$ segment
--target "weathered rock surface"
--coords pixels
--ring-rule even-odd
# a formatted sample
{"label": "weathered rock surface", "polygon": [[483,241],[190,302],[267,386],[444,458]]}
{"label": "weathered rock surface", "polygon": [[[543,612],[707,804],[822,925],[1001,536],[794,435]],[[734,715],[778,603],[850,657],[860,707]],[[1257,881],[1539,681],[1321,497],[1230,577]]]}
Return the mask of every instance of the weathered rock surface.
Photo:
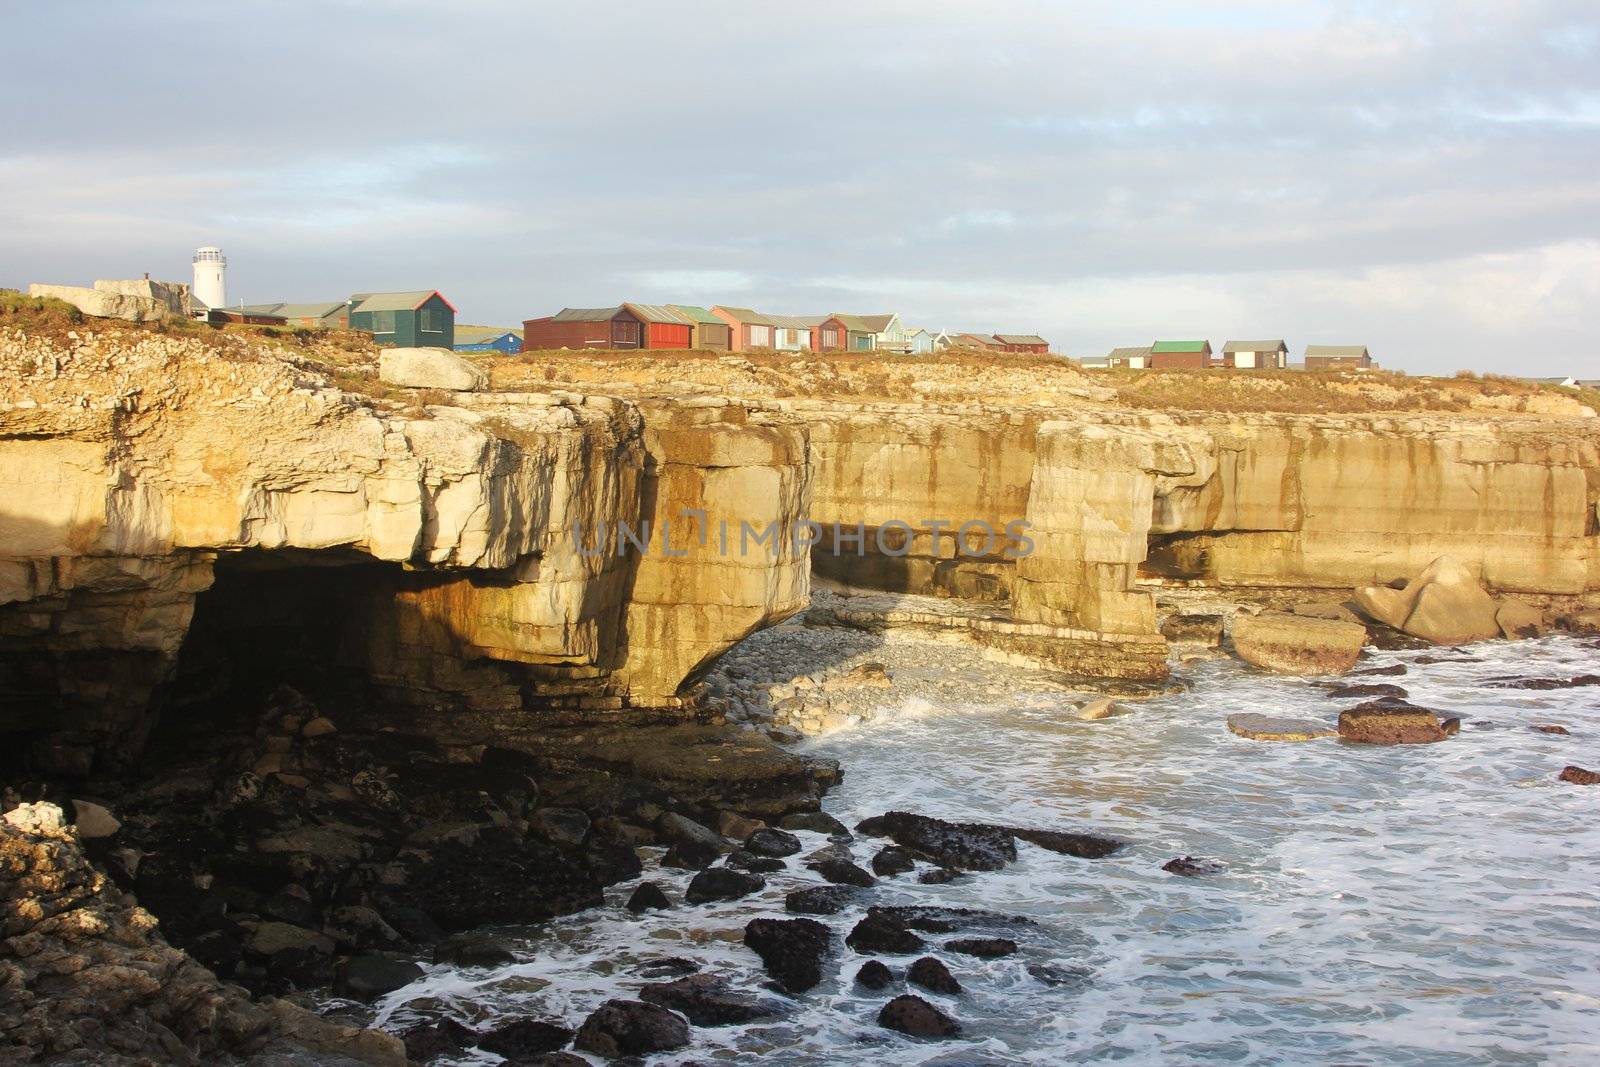
{"label": "weathered rock surface", "polygon": [[1325,723],[1313,720],[1249,713],[1237,713],[1228,717],[1227,726],[1230,732],[1248,739],[1264,741],[1302,741],[1334,736],[1338,734],[1337,730]]}
{"label": "weathered rock surface", "polygon": [[1523,639],[1541,636],[1550,629],[1543,612],[1523,602],[1512,600],[1502,602],[1496,613],[1495,620],[1502,635],[1508,639]]}
{"label": "weathered rock surface", "polygon": [[1240,615],[1233,623],[1232,636],[1235,649],[1246,662],[1269,671],[1292,674],[1342,674],[1354,667],[1367,640],[1367,630],[1358,624],[1336,620],[1310,618],[1277,612],[1265,612],[1256,616]]}
{"label": "weathered rock surface", "polygon": [[1340,737],[1347,741],[1381,745],[1431,743],[1445,740],[1449,733],[1435,712],[1394,700],[1379,700],[1368,702],[1340,713],[1338,731]]}
{"label": "weathered rock surface", "polygon": [[75,834],[53,805],[26,805],[0,820],[0,994],[0,1059],[88,1062],[130,1066],[154,1062],[198,1065],[274,1049],[290,1055],[344,1057],[361,1062],[401,1067],[407,1062],[403,1044],[395,1036],[334,1025],[282,1000],[255,1004],[237,987],[224,984],[197,962],[165,942],[153,917],[120,891],[82,853]]}
{"label": "weathered rock surface", "polygon": [[907,981],[934,992],[949,995],[959,994],[962,988],[943,962],[934,957],[924,956],[913,962],[907,970]]}
{"label": "weathered rock surface", "polygon": [[958,1036],[961,1032],[961,1026],[938,1008],[916,995],[901,995],[888,1002],[880,1011],[878,1018],[879,1025],[914,1037],[927,1038],[941,1038]]}
{"label": "weathered rock surface", "polygon": [[683,1013],[695,1026],[717,1026],[747,1023],[783,1014],[784,1008],[782,1004],[772,999],[734,991],[726,978],[709,974],[697,974],[670,982],[644,985],[639,994],[642,1000]]}
{"label": "weathered rock surface", "polygon": [[385,383],[404,387],[458,391],[470,391],[484,388],[488,383],[487,373],[469,361],[444,348],[404,348],[392,347],[383,349],[379,358],[379,379]]}
{"label": "weathered rock surface", "polygon": [[1558,780],[1577,785],[1600,785],[1600,772],[1590,770],[1574,765],[1569,765],[1559,773]]}
{"label": "weathered rock surface", "polygon": [[823,961],[832,953],[832,933],[823,923],[809,919],[754,919],[747,924],[744,935],[745,944],[759,955],[768,974],[774,978],[784,991],[792,994],[805,992],[821,982]]}
{"label": "weathered rock surface", "polygon": [[651,1003],[617,999],[606,1002],[586,1019],[578,1031],[574,1044],[578,1050],[609,1058],[647,1055],[685,1047],[689,1042],[690,1026],[682,1017],[667,1009]]}
{"label": "weathered rock surface", "polygon": [[1396,589],[1385,586],[1367,586],[1357,590],[1356,601],[1361,610],[1379,622],[1436,644],[1456,645],[1500,636],[1501,630],[1497,618],[1500,607],[1469,568],[1451,556],[1441,556],[1433,561],[1402,588]]}
{"label": "weathered rock surface", "polygon": [[714,867],[698,872],[691,881],[685,892],[685,903],[694,904],[738,899],[759,891],[766,886],[765,880],[758,875],[722,867]]}
{"label": "weathered rock surface", "polygon": [[573,1031],[558,1024],[536,1019],[519,1019],[498,1026],[476,1041],[476,1047],[501,1056],[514,1063],[524,1062],[527,1058],[555,1052],[567,1046],[574,1039]]}

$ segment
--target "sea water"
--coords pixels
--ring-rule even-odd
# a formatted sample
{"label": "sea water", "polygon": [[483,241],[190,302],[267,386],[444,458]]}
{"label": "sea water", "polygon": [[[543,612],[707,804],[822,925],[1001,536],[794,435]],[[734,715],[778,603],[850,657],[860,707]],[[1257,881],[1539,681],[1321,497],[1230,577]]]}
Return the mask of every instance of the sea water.
{"label": "sea water", "polygon": [[[1504,687],[1506,677],[1568,677],[1600,668],[1593,640],[1554,637],[1441,651],[1378,653],[1362,666],[1408,665],[1406,675],[1352,680],[1401,684],[1414,702],[1463,719],[1459,736],[1434,745],[1367,747],[1331,740],[1257,743],[1228,733],[1225,718],[1238,711],[1330,719],[1355,700],[1334,700],[1315,681],[1267,676],[1222,659],[1182,669],[1183,692],[1132,703],[1110,720],[1078,721],[1058,691],[994,693],[986,703],[909,700],[899,713],[800,745],[805,753],[839,759],[846,777],[823,806],[848,825],[894,808],[948,818],[1095,832],[1128,842],[1115,856],[1087,861],[1020,844],[1018,861],[999,872],[968,874],[947,885],[920,885],[908,876],[882,881],[871,902],[980,907],[1034,920],[1006,933],[1022,946],[1015,956],[986,961],[938,951],[947,936],[924,935],[964,987],[957,997],[916,991],[962,1023],[962,1038],[921,1042],[878,1028],[875,1014],[892,992],[871,993],[852,985],[861,958],[841,942],[866,905],[820,919],[837,929],[838,947],[822,985],[792,1000],[780,1021],[694,1030],[691,1048],[660,1061],[784,1064],[1364,1063],[1436,1064],[1600,1063],[1600,789],[1556,781],[1565,764],[1600,766],[1600,687],[1533,690]],[[504,931],[523,962],[493,970],[440,967],[379,1005],[379,1021],[394,1030],[444,1011],[481,1026],[529,1015],[575,1026],[606,998],[635,996],[663,959],[686,958],[750,991],[766,985],[758,958],[741,944],[744,923],[760,915],[784,917],[784,893],[822,880],[801,863],[804,852],[754,897],[633,917],[621,907],[634,883],[613,888],[606,907],[531,929]],[[1219,873],[1185,878],[1161,869],[1179,855],[1214,861]],[[650,865],[646,873],[678,900],[691,874]],[[851,847],[863,867],[885,842],[858,836]],[[821,834],[800,833],[808,853],[829,843]],[[1570,736],[1537,732],[1534,724],[1562,724]],[[483,1052],[459,1062],[495,1062]]]}

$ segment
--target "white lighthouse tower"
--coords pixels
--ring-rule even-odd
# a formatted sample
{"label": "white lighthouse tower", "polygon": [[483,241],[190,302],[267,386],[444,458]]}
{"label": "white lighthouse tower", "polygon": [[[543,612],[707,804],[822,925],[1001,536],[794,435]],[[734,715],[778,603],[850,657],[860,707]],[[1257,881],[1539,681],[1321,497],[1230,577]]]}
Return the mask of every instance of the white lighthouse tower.
{"label": "white lighthouse tower", "polygon": [[191,293],[194,298],[208,308],[221,308],[226,306],[226,291],[225,282],[226,260],[221,249],[212,245],[196,249],[193,258],[193,281]]}

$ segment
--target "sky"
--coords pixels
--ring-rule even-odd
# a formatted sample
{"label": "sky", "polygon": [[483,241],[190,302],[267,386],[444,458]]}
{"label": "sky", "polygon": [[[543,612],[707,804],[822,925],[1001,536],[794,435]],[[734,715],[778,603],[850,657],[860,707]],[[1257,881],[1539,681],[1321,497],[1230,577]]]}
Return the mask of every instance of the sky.
{"label": "sky", "polygon": [[790,314],[898,312],[907,324],[959,331],[1042,333],[1056,351],[1085,356],[1161,338],[1286,339],[1295,358],[1310,344],[1367,344],[1381,364],[1417,373],[1600,374],[1600,4],[1592,0],[1244,0],[1240,2],[992,0],[546,2],[523,0],[231,0],[0,0],[0,286],[141,275],[187,281],[194,246],[225,248],[230,302],[335,300],[360,291],[440,288],[467,322],[507,326],[566,307],[641,302],[722,303]]}

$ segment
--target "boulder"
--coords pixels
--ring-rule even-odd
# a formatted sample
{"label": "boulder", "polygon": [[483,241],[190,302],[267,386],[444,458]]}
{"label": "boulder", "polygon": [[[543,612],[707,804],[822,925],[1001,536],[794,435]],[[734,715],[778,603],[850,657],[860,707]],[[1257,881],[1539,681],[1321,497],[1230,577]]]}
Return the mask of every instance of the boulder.
{"label": "boulder", "polygon": [[753,833],[744,841],[744,850],[759,856],[774,858],[790,856],[801,851],[802,844],[793,834],[780,829],[763,828]]}
{"label": "boulder", "polygon": [[1119,707],[1110,697],[1101,697],[1092,700],[1083,705],[1078,709],[1077,718],[1084,721],[1094,721],[1109,718],[1115,715]]}
{"label": "boulder", "polygon": [[1222,864],[1212,860],[1200,859],[1190,856],[1183,856],[1169,861],[1163,865],[1162,870],[1169,873],[1185,877],[1198,877],[1220,873],[1224,869]]}
{"label": "boulder", "polygon": [[673,843],[661,860],[661,865],[665,867],[688,870],[699,870],[709,867],[718,857],[720,853],[719,847],[694,840],[684,840]]}
{"label": "boulder", "polygon": [[717,852],[725,851],[728,847],[722,837],[710,828],[676,812],[666,812],[656,820],[655,827],[658,833],[670,843],[692,843],[710,848]]}
{"label": "boulder", "polygon": [[1338,734],[1346,741],[1379,745],[1430,743],[1444,740],[1448,735],[1436,712],[1395,700],[1375,700],[1342,712],[1339,717]]}
{"label": "boulder", "polygon": [[1123,847],[1123,842],[1095,835],[1073,832],[1020,827],[1005,827],[1017,839],[1058,854],[1087,859],[1101,859],[1116,853]]}
{"label": "boulder", "polygon": [[635,914],[640,914],[648,910],[666,910],[672,907],[671,901],[660,886],[653,882],[644,882],[635,889],[626,903],[627,910]]}
{"label": "boulder", "polygon": [[74,809],[74,823],[82,839],[99,839],[113,836],[120,830],[121,824],[108,809],[99,804],[75,798],[72,802]]}
{"label": "boulder", "polygon": [[500,1025],[477,1041],[477,1047],[504,1057],[512,1063],[523,1063],[529,1057],[556,1052],[573,1040],[573,1030],[543,1020],[521,1019]]}
{"label": "boulder", "polygon": [[788,867],[784,859],[758,856],[742,849],[730,854],[724,862],[726,866],[755,873],[771,873],[784,870]]}
{"label": "boulder", "polygon": [[759,891],[767,884],[761,876],[723,867],[714,867],[698,872],[690,882],[685,892],[685,901],[690,904],[700,904],[714,901],[735,900]]}
{"label": "boulder", "polygon": [[1558,780],[1577,785],[1600,785],[1600,772],[1589,770],[1573,765],[1569,765],[1562,770],[1558,776]]}
{"label": "boulder", "polygon": [[1296,674],[1342,674],[1354,667],[1367,640],[1367,631],[1359,624],[1336,620],[1309,618],[1278,612],[1264,612],[1255,616],[1238,616],[1234,622],[1232,635],[1235,650],[1242,659],[1256,667],[1277,673]]}
{"label": "boulder", "polygon": [[723,837],[733,840],[743,841],[757,831],[765,828],[765,824],[759,820],[748,818],[732,811],[719,812],[717,829]]}
{"label": "boulder", "polygon": [[1227,725],[1230,732],[1247,739],[1263,741],[1301,741],[1336,736],[1338,731],[1325,723],[1314,720],[1249,713],[1239,713],[1228,716]]}
{"label": "boulder", "polygon": [[901,995],[888,1002],[881,1010],[878,1017],[879,1025],[914,1037],[927,1038],[940,1038],[958,1036],[961,1032],[960,1025],[939,1009],[922,998],[912,995]]}
{"label": "boulder", "polygon": [[572,808],[556,807],[544,807],[536,810],[529,817],[529,830],[557,847],[578,848],[582,846],[590,830],[590,819],[583,811]]}
{"label": "boulder", "polygon": [[1220,646],[1224,630],[1224,616],[1219,614],[1174,614],[1167,617],[1161,624],[1160,631],[1171,643],[1198,645],[1214,648]]}
{"label": "boulder", "polygon": [[615,999],[606,1002],[586,1019],[579,1030],[574,1043],[576,1049],[608,1058],[645,1055],[682,1048],[689,1043],[690,1026],[684,1018],[665,1008],[645,1002]]}
{"label": "boulder", "polygon": [[363,955],[350,958],[339,968],[338,985],[340,991],[362,1000],[370,1000],[386,995],[411,983],[424,976],[424,970],[415,963],[390,959],[382,956]]}
{"label": "boulder", "polygon": [[784,1009],[782,1004],[771,999],[733,991],[725,977],[708,974],[696,974],[669,982],[646,984],[639,993],[643,1001],[681,1012],[695,1026],[715,1026],[744,1024],[779,1015]]}
{"label": "boulder", "polygon": [[823,812],[802,812],[785,816],[778,824],[785,830],[803,830],[827,834],[832,837],[851,838],[851,834],[847,827],[835,817]]}
{"label": "boulder", "polygon": [[1440,556],[1401,589],[1375,586],[1363,587],[1357,591],[1355,601],[1361,611],[1378,622],[1435,644],[1455,645],[1498,637],[1502,633],[1496,617],[1500,607],[1483,588],[1471,570],[1449,556]]}
{"label": "boulder", "polygon": [[818,921],[804,918],[783,920],[762,918],[750,921],[745,928],[744,943],[759,955],[768,974],[773,977],[784,991],[792,994],[806,992],[822,980],[822,962],[832,951],[832,936],[828,927]]}
{"label": "boulder", "polygon": [[852,886],[864,888],[870,888],[877,883],[873,875],[849,860],[829,858],[810,863],[808,866],[829,882],[838,885]]}
{"label": "boulder", "polygon": [[911,813],[894,811],[864,821],[856,829],[870,836],[887,836],[906,849],[925,856],[946,867],[962,870],[999,870],[1016,859],[1015,838],[1009,830],[987,824],[955,823]]}
{"label": "boulder", "polygon": [[1508,639],[1520,639],[1538,637],[1549,631],[1543,612],[1521,601],[1507,600],[1501,604],[1494,619],[1502,635]]}
{"label": "boulder", "polygon": [[959,983],[940,960],[929,956],[925,956],[916,960],[908,969],[907,978],[909,982],[934,992],[949,995],[959,994],[962,990]]}
{"label": "boulder", "polygon": [[855,982],[867,989],[880,990],[888,987],[894,980],[893,974],[885,964],[877,960],[868,960],[858,970],[855,976]]}
{"label": "boulder", "polygon": [[915,869],[915,862],[911,855],[903,849],[895,846],[886,846],[875,854],[871,862],[873,872],[881,877],[890,877],[903,873],[907,873]]}
{"label": "boulder", "polygon": [[894,917],[874,910],[861,919],[846,937],[846,944],[857,952],[863,954],[910,954],[920,951],[924,946],[924,940],[911,931],[905,923]]}
{"label": "boulder", "polygon": [[384,348],[379,356],[379,377],[382,382],[402,387],[459,391],[476,391],[487,387],[489,378],[486,372],[448,349],[428,347],[424,348]]}
{"label": "boulder", "polygon": [[785,898],[785,906],[788,911],[803,914],[836,914],[857,903],[866,895],[862,889],[847,885],[827,885],[807,887],[789,892]]}
{"label": "boulder", "polygon": [[1014,940],[1003,938],[969,938],[946,941],[943,946],[947,951],[987,959],[999,958],[1015,954],[1018,950],[1018,945]]}
{"label": "boulder", "polygon": [[1355,612],[1342,603],[1327,602],[1299,603],[1290,608],[1291,613],[1302,617],[1330,619],[1360,624],[1361,620]]}

